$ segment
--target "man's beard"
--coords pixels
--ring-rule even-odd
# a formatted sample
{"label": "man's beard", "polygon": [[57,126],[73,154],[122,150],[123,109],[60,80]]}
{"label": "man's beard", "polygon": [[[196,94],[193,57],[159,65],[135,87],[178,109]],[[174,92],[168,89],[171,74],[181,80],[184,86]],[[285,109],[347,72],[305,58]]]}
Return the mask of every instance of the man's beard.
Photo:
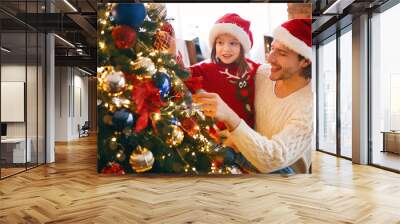
{"label": "man's beard", "polygon": [[273,74],[273,73],[271,74],[273,79],[273,81],[284,80],[291,78],[293,74],[283,67],[278,65],[280,68],[279,72],[278,70],[279,75],[278,76]]}

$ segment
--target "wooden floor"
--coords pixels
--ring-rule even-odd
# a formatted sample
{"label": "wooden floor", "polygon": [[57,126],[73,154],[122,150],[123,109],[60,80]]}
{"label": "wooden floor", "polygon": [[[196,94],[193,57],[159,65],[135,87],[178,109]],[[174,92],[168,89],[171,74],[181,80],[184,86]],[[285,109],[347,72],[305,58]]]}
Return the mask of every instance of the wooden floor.
{"label": "wooden floor", "polygon": [[0,181],[0,223],[158,223],[308,223],[400,223],[400,175],[368,166],[352,165],[350,161],[336,158],[322,153],[314,153],[313,175],[296,175],[289,178],[285,177],[269,175],[230,177],[153,177],[109,176],[96,174],[96,146],[94,137],[66,144],[58,144],[56,150],[56,163],[39,167]]}
{"label": "wooden floor", "polygon": [[398,170],[400,170],[400,154],[393,153],[389,152],[383,152],[376,150],[373,155],[373,163],[379,165],[387,167]]}

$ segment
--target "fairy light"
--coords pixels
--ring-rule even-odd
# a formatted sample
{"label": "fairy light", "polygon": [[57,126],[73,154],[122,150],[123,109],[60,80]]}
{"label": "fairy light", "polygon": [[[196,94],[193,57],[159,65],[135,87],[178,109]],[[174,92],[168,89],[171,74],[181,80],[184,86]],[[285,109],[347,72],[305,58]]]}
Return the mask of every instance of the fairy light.
{"label": "fairy light", "polygon": [[157,62],[160,63],[162,63],[162,59],[160,58],[158,58]]}
{"label": "fairy light", "polygon": [[107,104],[106,102],[104,106],[107,108],[109,106],[108,102]]}
{"label": "fairy light", "polygon": [[153,118],[155,121],[159,121],[161,118],[161,114],[159,113],[155,113],[153,114]]}
{"label": "fairy light", "polygon": [[100,49],[104,49],[105,47],[105,43],[103,42],[99,42],[99,45]]}
{"label": "fairy light", "polygon": [[105,20],[101,20],[101,22],[100,23],[104,25],[108,24],[107,23],[107,21]]}
{"label": "fairy light", "polygon": [[101,32],[101,35],[105,35],[103,34],[105,33],[103,29]]}
{"label": "fairy light", "polygon": [[196,156],[196,153],[194,152],[192,152],[192,156]]}
{"label": "fairy light", "polygon": [[110,14],[111,13],[107,11],[106,13],[105,11],[105,15],[107,18]]}
{"label": "fairy light", "polygon": [[137,57],[141,57],[143,54],[143,52],[139,52],[138,54],[137,52]]}
{"label": "fairy light", "polygon": [[111,141],[112,140],[114,142],[116,142],[116,137],[112,137]]}
{"label": "fairy light", "polygon": [[156,55],[155,51],[153,51],[148,54],[152,57],[154,57]]}

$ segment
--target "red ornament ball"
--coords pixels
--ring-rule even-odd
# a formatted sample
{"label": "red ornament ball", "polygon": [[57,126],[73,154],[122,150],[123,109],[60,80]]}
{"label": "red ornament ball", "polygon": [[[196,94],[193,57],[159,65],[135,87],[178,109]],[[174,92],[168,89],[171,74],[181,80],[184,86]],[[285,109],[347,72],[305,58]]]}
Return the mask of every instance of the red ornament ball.
{"label": "red ornament ball", "polygon": [[113,162],[113,163],[107,165],[102,171],[102,173],[107,174],[124,175],[125,173],[125,172],[121,166],[120,165],[120,164]]}
{"label": "red ornament ball", "polygon": [[136,33],[134,29],[129,26],[125,25],[119,25],[115,27],[114,27],[112,31],[112,36],[114,40],[115,46],[116,48],[121,49],[131,48],[134,44],[136,41]]}
{"label": "red ornament ball", "polygon": [[162,26],[160,28],[161,31],[167,32],[170,36],[174,37],[175,36],[175,32],[171,24],[167,22],[164,22]]}

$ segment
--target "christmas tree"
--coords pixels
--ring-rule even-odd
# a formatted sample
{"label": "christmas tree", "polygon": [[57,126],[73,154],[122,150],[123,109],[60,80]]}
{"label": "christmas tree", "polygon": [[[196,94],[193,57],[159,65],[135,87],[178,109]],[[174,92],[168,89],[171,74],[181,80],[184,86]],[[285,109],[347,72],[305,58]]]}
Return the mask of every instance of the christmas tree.
{"label": "christmas tree", "polygon": [[232,155],[231,151],[219,145],[217,129],[212,119],[206,117],[192,101],[192,94],[185,85],[185,81],[190,77],[189,73],[176,63],[174,56],[169,51],[168,43],[174,32],[166,17],[166,9],[164,4],[121,3],[100,5],[98,12],[98,121],[99,125],[98,144],[98,172],[107,173],[155,173],[224,174],[235,173],[239,171],[230,163]]}

